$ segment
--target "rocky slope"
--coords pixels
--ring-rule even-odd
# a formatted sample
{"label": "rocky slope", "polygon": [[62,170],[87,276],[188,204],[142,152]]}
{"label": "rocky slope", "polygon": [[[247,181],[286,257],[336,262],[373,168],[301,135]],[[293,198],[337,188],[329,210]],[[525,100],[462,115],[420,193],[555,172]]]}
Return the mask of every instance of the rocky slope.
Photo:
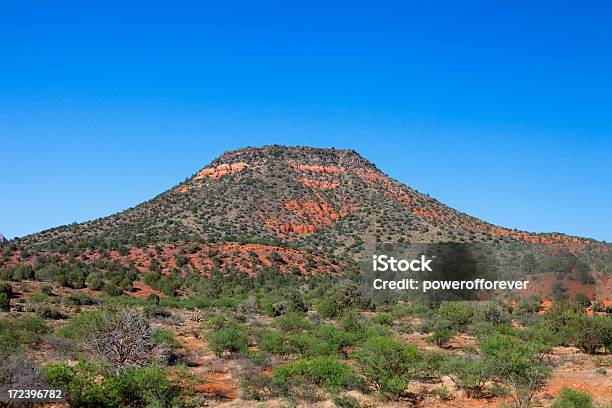
{"label": "rocky slope", "polygon": [[[86,251],[119,251],[129,255],[137,248],[150,248],[154,246],[233,243],[239,247],[249,244],[263,245],[267,251],[284,253],[293,250],[338,266],[344,260],[356,260],[366,246],[387,242],[478,242],[496,245],[559,245],[585,257],[596,259],[603,268],[609,253],[609,245],[585,238],[573,237],[558,233],[537,234],[500,227],[452,209],[431,198],[392,179],[354,151],[303,147],[266,146],[261,148],[245,148],[225,153],[182,183],[146,202],[117,214],[80,224],[54,228],[12,242],[10,254],[5,250],[4,261],[24,262],[21,251],[31,254],[74,251],[74,256],[83,258]],[[240,255],[231,264],[240,263]],[[304,271],[304,262],[297,266]]]}

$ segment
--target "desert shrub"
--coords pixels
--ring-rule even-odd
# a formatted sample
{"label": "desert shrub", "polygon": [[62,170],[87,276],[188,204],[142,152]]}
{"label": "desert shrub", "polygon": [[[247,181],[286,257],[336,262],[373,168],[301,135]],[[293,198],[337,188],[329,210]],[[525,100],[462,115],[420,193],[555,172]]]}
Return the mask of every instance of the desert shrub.
{"label": "desert shrub", "polygon": [[558,334],[561,340],[566,339],[568,340],[567,345],[572,337],[572,329],[584,314],[584,308],[578,302],[562,301],[557,301],[552,304],[551,308],[546,311],[544,317],[551,331]]}
{"label": "desert shrub", "polygon": [[263,331],[258,334],[258,347],[261,351],[272,354],[284,355],[285,356],[290,355],[294,351],[288,343],[286,335],[276,331]]}
{"label": "desert shrub", "polygon": [[444,325],[435,328],[431,338],[434,343],[439,347],[443,348],[447,346],[449,342],[455,334],[451,328]]}
{"label": "desert shrub", "polygon": [[272,385],[283,395],[289,396],[298,389],[310,386],[312,386],[329,391],[343,389],[350,389],[356,387],[359,383],[358,377],[350,366],[340,361],[333,357],[324,356],[307,359],[300,359],[275,368],[272,370]]}
{"label": "desert shrub", "polygon": [[474,314],[474,309],[471,303],[467,302],[443,302],[440,306],[438,312],[439,318],[450,322],[450,328],[456,331],[463,332],[467,327],[469,325]]}
{"label": "desert shrub", "polygon": [[271,377],[266,375],[257,375],[244,379],[240,384],[242,396],[244,399],[261,401],[273,396],[274,392],[271,382]]}
{"label": "desert shrub", "polygon": [[411,380],[417,377],[424,358],[418,352],[414,345],[408,345],[401,341],[388,337],[370,337],[362,347],[353,354],[359,368],[369,385],[380,391],[384,395],[391,397],[397,397],[401,395]]}
{"label": "desert shrub", "polygon": [[354,345],[358,339],[358,335],[335,327],[330,325],[322,325],[317,328],[315,335],[324,340],[329,344],[332,349],[336,351],[340,351],[345,348]]}
{"label": "desert shrub", "polygon": [[341,408],[368,408],[369,406],[368,404],[360,402],[356,397],[349,395],[335,395],[332,399],[335,406]]}
{"label": "desert shrub", "polygon": [[565,388],[560,393],[550,407],[551,408],[593,408],[591,397],[586,393]]}
{"label": "desert shrub", "polygon": [[595,312],[605,312],[606,309],[604,303],[601,301],[598,300],[594,302],[592,306],[592,311]]}
{"label": "desert shrub", "polygon": [[24,280],[30,280],[34,279],[35,275],[34,271],[31,265],[19,265],[10,268],[0,269],[0,279],[12,281],[16,282],[20,282]]}
{"label": "desert shrub", "polygon": [[15,389],[20,389],[43,388],[44,384],[44,379],[39,369],[32,362],[22,359],[15,355],[8,355],[6,356],[0,356],[0,383],[4,387]]}
{"label": "desert shrub", "polygon": [[152,339],[153,331],[149,323],[142,314],[133,309],[123,308],[107,308],[93,312],[83,312],[69,321],[60,331],[63,336],[73,339],[84,350],[109,363],[115,371],[120,371],[130,367],[136,367],[148,365],[151,361],[155,344]]}
{"label": "desert shrub", "polygon": [[167,408],[184,406],[183,397],[184,393],[179,384],[178,380],[169,380],[166,370],[157,366],[151,366],[143,368],[129,368],[119,373],[114,372],[90,362],[80,361],[75,367],[60,363],[52,364],[45,369],[45,373],[48,383],[54,386],[63,388],[68,391],[68,401],[71,407],[79,408],[94,407],[106,408],[125,407],[167,407]]}
{"label": "desert shrub", "polygon": [[11,317],[4,319],[0,319],[0,353],[8,352],[13,353],[18,350],[21,346],[37,343],[42,335],[52,332],[45,324],[43,320],[38,317],[27,317],[19,318]]}
{"label": "desert shrub", "polygon": [[248,340],[245,332],[241,327],[236,324],[230,324],[225,327],[211,333],[208,338],[209,345],[216,356],[221,357],[225,352],[234,353],[244,353],[248,347]]}
{"label": "desert shrub", "polygon": [[10,283],[6,283],[2,282],[4,283],[0,283],[0,294],[4,293],[5,294],[10,298],[12,296],[13,292],[12,286]]}
{"label": "desert shrub", "polygon": [[37,303],[41,303],[47,301],[49,297],[48,295],[42,292],[35,292],[30,295],[30,300],[31,300]]}
{"label": "desert shrub", "polygon": [[591,316],[581,315],[571,322],[571,342],[584,353],[593,354],[597,353],[599,350],[604,349],[611,353],[612,349],[612,317],[608,316]]}
{"label": "desert shrub", "polygon": [[92,296],[85,292],[77,291],[78,292],[73,292],[68,295],[66,299],[69,304],[74,305],[92,305],[96,304],[96,300]]}
{"label": "desert shrub", "polygon": [[496,333],[481,339],[480,346],[483,357],[486,364],[493,369],[492,376],[499,382],[511,388],[515,403],[520,407],[528,407],[536,391],[542,387],[546,378],[550,375],[550,369],[543,362],[544,355],[549,351],[549,347],[537,341],[526,342],[517,337],[506,334]]}
{"label": "desert shrub", "polygon": [[581,305],[586,308],[590,306],[591,304],[591,302],[587,296],[582,293],[579,293],[574,296],[573,300]]}
{"label": "desert shrub", "polygon": [[43,285],[41,288],[41,292],[49,296],[53,295],[53,290],[51,286],[47,285]]}
{"label": "desert shrub", "polygon": [[488,301],[484,301],[478,303],[475,309],[474,316],[474,320],[480,322],[485,322],[495,326],[510,323],[511,317],[507,307],[498,302]]}
{"label": "desert shrub", "polygon": [[54,320],[65,319],[66,317],[60,310],[54,307],[44,304],[41,305],[37,306],[36,311],[37,315],[44,319],[50,319]]}
{"label": "desert shrub", "polygon": [[337,352],[333,345],[324,340],[309,334],[294,334],[287,337],[288,348],[294,353],[304,357],[314,357],[318,356],[331,355]]}
{"label": "desert shrub", "polygon": [[181,345],[174,335],[171,331],[159,329],[154,331],[152,338],[153,342],[157,344],[166,344],[173,348],[179,348]]}
{"label": "desert shrub", "polygon": [[90,273],[86,278],[86,286],[90,289],[95,291],[99,291],[103,289],[104,285],[104,281],[99,273]]}
{"label": "desert shrub", "polygon": [[487,381],[491,379],[494,373],[492,368],[487,361],[479,357],[461,356],[454,356],[444,361],[443,366],[443,371],[448,374],[458,389],[465,391],[468,396],[474,398],[478,398],[483,396]]}
{"label": "desert shrub", "polygon": [[106,283],[103,288],[104,292],[105,292],[110,296],[121,296],[123,293],[124,289],[120,286],[119,286],[114,282],[111,281]]}
{"label": "desert shrub", "polygon": [[328,298],[326,298],[319,301],[316,305],[316,309],[320,316],[324,318],[332,318],[336,317],[341,314],[342,310],[341,306],[333,300]]}
{"label": "desert shrub", "polygon": [[341,321],[342,328],[346,331],[355,335],[360,336],[364,333],[365,325],[363,321],[357,313],[347,313]]}
{"label": "desert shrub", "polygon": [[377,314],[372,318],[372,322],[382,325],[390,326],[393,325],[394,319],[393,315],[391,313],[385,312],[381,312]]}
{"label": "desert shrub", "polygon": [[5,311],[9,311],[10,309],[10,296],[5,293],[0,293],[0,310]]}
{"label": "desert shrub", "polygon": [[304,315],[299,313],[288,313],[288,314],[278,317],[274,319],[273,325],[279,329],[284,332],[300,332],[305,330],[309,330],[312,326],[310,322],[306,319]]}

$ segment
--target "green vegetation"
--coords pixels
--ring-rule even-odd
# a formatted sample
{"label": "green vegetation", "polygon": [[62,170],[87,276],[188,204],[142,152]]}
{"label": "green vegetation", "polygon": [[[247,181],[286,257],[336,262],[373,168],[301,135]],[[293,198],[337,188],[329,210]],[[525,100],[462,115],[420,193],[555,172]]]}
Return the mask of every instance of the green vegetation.
{"label": "green vegetation", "polygon": [[24,317],[20,318],[8,317],[10,318],[0,319],[0,358],[3,353],[12,353],[19,350],[24,346],[31,345],[40,341],[42,335],[52,332],[45,324],[43,320],[37,317]]}
{"label": "green vegetation", "polygon": [[46,380],[51,385],[68,390],[68,401],[71,407],[79,408],[92,407],[110,408],[129,407],[166,407],[170,408],[187,406],[186,393],[177,380],[170,380],[166,369],[158,366],[151,366],[143,368],[131,368],[118,373],[114,372],[103,366],[82,360],[75,366],[71,366],[61,363],[53,363],[45,369]]}
{"label": "green vegetation", "polygon": [[592,408],[593,406],[591,398],[588,394],[570,389],[567,388],[562,390],[551,406],[551,408]]}
{"label": "green vegetation", "polygon": [[394,398],[399,397],[406,388],[409,382],[417,377],[424,358],[417,351],[416,347],[395,339],[381,336],[368,339],[364,345],[354,353],[354,357],[368,384],[385,395]]}

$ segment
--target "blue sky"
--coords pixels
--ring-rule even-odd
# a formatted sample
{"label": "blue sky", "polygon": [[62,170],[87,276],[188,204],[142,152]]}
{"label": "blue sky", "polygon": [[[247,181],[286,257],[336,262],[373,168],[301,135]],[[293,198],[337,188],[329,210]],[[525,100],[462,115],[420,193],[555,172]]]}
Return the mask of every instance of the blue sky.
{"label": "blue sky", "polygon": [[2,3],[0,28],[0,233],[12,238],[58,225],[100,217],[130,207],[163,191],[197,171],[227,149],[268,144],[307,145],[355,149],[393,177],[457,209],[501,225],[539,232],[558,231],[612,241],[612,20],[611,2],[358,2],[199,2],[61,2],[25,2]]}

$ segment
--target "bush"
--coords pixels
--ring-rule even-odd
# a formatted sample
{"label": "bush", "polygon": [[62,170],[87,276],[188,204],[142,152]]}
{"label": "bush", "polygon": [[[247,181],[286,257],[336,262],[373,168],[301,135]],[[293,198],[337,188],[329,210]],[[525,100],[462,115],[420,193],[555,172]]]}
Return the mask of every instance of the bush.
{"label": "bush", "polygon": [[248,342],[246,334],[242,328],[235,324],[231,324],[226,327],[213,332],[209,336],[209,345],[216,356],[221,357],[225,352],[234,353],[244,353],[248,347]]}
{"label": "bush", "polygon": [[546,378],[550,375],[550,370],[543,362],[544,355],[549,351],[549,347],[537,341],[526,342],[516,337],[506,334],[496,333],[481,340],[480,346],[485,364],[493,370],[493,376],[497,381],[510,387],[512,391],[515,403],[520,407],[528,407],[536,391],[542,387]]}
{"label": "bush", "polygon": [[450,328],[456,331],[463,332],[467,327],[469,325],[474,314],[473,306],[467,302],[443,302],[439,308],[438,314],[439,318],[450,322]]}
{"label": "bush", "polygon": [[95,291],[99,291],[103,289],[104,285],[104,281],[99,273],[91,273],[87,276],[86,281],[86,286],[90,289]]}
{"label": "bush", "polygon": [[5,311],[9,311],[10,309],[10,297],[5,293],[0,293],[0,310]]}
{"label": "bush", "polygon": [[45,319],[57,320],[66,318],[67,317],[56,308],[44,304],[40,305],[36,308],[36,314],[42,318]]}
{"label": "bush", "polygon": [[30,317],[18,318],[10,317],[12,318],[0,319],[0,353],[8,352],[13,353],[17,351],[20,346],[37,343],[42,335],[52,332],[45,324],[43,320],[38,317]]}
{"label": "bush", "polygon": [[479,357],[454,356],[443,363],[443,372],[449,375],[451,379],[455,384],[457,388],[466,392],[467,396],[474,398],[479,398],[483,396],[487,381],[491,379],[493,375],[493,370],[486,360]]}
{"label": "bush", "polygon": [[562,390],[557,398],[549,408],[593,408],[591,398],[588,394],[570,389],[566,388]]}
{"label": "bush", "polygon": [[584,353],[593,354],[597,353],[600,349],[606,349],[609,353],[612,349],[612,317],[608,316],[590,316],[582,315],[573,321],[571,330],[572,336],[572,343]]}
{"label": "bush", "polygon": [[14,355],[0,357],[0,383],[4,387],[12,389],[21,389],[44,388],[44,379],[38,368],[32,363],[26,360],[21,359]]}
{"label": "bush", "polygon": [[381,336],[368,339],[364,345],[354,353],[354,357],[368,384],[390,397],[397,397],[401,395],[410,381],[416,377],[420,370],[423,359],[414,345],[408,345],[401,341],[388,337]]}
{"label": "bush", "polygon": [[350,389],[358,386],[359,380],[353,369],[349,366],[333,357],[325,356],[308,359],[300,359],[273,369],[272,374],[272,385],[283,395],[291,395],[293,390],[311,385],[329,391],[341,389]]}
{"label": "bush", "polygon": [[332,318],[336,317],[341,314],[342,310],[339,304],[331,299],[327,298],[322,300],[316,304],[316,309],[320,316],[324,318]]}
{"label": "bush", "polygon": [[181,345],[172,332],[165,330],[159,329],[154,332],[152,338],[154,343],[161,345],[166,344],[171,347],[176,349],[180,347]]}
{"label": "bush", "polygon": [[132,309],[122,308],[118,309],[109,308],[92,312],[84,312],[69,321],[67,325],[60,330],[61,334],[77,341],[83,349],[111,364],[115,371],[120,371],[130,367],[136,367],[148,365],[151,361],[155,344],[152,339],[153,331],[150,325],[143,315]]}
{"label": "bush", "polygon": [[372,321],[377,324],[388,326],[389,326],[393,325],[394,319],[393,315],[390,313],[385,312],[381,312],[376,315],[372,318]]}
{"label": "bush", "polygon": [[11,284],[7,283],[0,283],[0,294],[4,293],[5,294],[10,298],[13,294],[13,290]]}
{"label": "bush", "polygon": [[282,332],[299,332],[311,329],[311,323],[307,320],[303,314],[297,313],[290,313],[285,315],[275,318],[273,323],[275,327],[279,328]]}
{"label": "bush", "polygon": [[432,336],[432,340],[437,346],[442,348],[446,347],[451,339],[455,335],[454,331],[450,328],[445,326],[440,326],[435,329]]}
{"label": "bush", "polygon": [[138,408],[151,407],[181,407],[185,405],[183,400],[184,392],[179,385],[178,381],[169,380],[166,370],[157,366],[152,366],[144,368],[130,368],[120,373],[114,373],[101,366],[89,362],[81,361],[74,367],[63,364],[52,364],[45,369],[47,381],[53,386],[64,388],[68,391],[68,401],[71,407],[80,408],[96,407],[103,408],[130,407]]}

